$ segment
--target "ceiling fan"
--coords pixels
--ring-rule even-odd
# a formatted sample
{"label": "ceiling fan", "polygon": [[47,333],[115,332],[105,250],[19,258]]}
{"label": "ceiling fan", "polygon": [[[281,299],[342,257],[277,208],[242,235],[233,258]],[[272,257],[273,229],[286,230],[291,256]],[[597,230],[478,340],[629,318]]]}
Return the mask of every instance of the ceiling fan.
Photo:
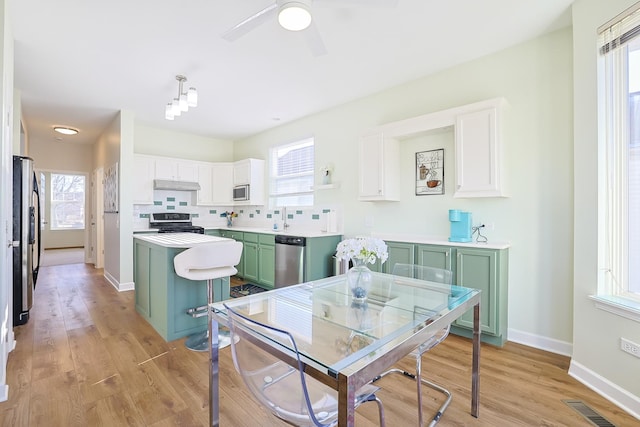
{"label": "ceiling fan", "polygon": [[388,7],[395,6],[398,0],[275,0],[275,2],[243,20],[222,34],[222,38],[231,42],[236,40],[266,22],[277,19],[279,24],[284,28],[291,31],[301,31],[304,35],[311,51],[314,56],[323,56],[327,51],[317,26],[312,18],[312,6],[328,6],[337,7],[368,6]]}

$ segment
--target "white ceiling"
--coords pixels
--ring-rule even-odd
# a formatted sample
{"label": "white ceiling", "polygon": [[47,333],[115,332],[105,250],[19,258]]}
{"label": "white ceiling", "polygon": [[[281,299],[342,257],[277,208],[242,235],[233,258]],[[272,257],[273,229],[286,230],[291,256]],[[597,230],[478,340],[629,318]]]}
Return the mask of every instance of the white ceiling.
{"label": "white ceiling", "polygon": [[[23,113],[30,138],[54,140],[53,125],[66,125],[78,128],[81,133],[64,141],[93,142],[120,109],[133,111],[137,121],[155,127],[224,139],[238,139],[505,48],[570,24],[570,0],[398,0],[396,7],[373,7],[353,4],[367,0],[314,0],[312,7],[315,22],[329,54],[317,57],[311,54],[304,35],[281,29],[274,18],[232,43],[222,39],[220,35],[245,18],[271,4],[275,0],[120,0],[98,1],[76,0],[10,0],[15,46],[15,87],[21,91]],[[177,93],[176,74],[184,74],[199,93],[199,106],[172,121],[164,120],[164,107]]]}

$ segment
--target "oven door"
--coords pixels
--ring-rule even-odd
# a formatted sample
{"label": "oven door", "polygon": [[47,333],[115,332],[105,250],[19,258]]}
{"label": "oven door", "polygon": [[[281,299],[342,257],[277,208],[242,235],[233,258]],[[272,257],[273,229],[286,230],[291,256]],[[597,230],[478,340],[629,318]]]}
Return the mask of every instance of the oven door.
{"label": "oven door", "polygon": [[249,185],[247,184],[248,185],[243,185],[235,186],[233,189],[233,200],[236,201],[245,201],[249,200]]}

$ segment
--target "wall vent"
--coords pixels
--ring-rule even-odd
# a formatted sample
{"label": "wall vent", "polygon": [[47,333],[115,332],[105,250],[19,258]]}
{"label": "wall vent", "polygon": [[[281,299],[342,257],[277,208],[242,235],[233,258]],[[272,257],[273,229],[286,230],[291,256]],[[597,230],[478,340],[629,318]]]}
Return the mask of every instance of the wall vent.
{"label": "wall vent", "polygon": [[579,400],[563,400],[563,402],[580,414],[592,424],[598,427],[617,427],[610,422],[605,418],[587,405],[583,402]]}

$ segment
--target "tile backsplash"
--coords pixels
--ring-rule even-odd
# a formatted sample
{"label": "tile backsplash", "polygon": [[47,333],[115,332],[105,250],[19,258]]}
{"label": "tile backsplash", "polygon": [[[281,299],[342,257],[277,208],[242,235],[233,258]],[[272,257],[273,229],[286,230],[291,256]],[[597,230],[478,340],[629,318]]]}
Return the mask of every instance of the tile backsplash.
{"label": "tile backsplash", "polygon": [[[226,218],[220,215],[233,211],[239,215],[233,219],[234,225],[238,226],[267,228],[272,229],[274,224],[277,224],[278,229],[282,229],[283,219],[283,208],[269,209],[265,206],[199,206],[194,203],[196,195],[193,191],[154,190],[154,205],[134,205],[133,215],[134,229],[147,228],[152,213],[165,212],[182,212],[191,214],[194,225],[209,226],[226,226]],[[331,211],[335,212],[334,216],[338,218],[337,230],[342,231],[341,208],[334,206],[324,206],[320,207],[300,208],[287,208],[287,221],[292,232],[297,228],[306,230],[323,231],[327,230],[327,221]]]}

